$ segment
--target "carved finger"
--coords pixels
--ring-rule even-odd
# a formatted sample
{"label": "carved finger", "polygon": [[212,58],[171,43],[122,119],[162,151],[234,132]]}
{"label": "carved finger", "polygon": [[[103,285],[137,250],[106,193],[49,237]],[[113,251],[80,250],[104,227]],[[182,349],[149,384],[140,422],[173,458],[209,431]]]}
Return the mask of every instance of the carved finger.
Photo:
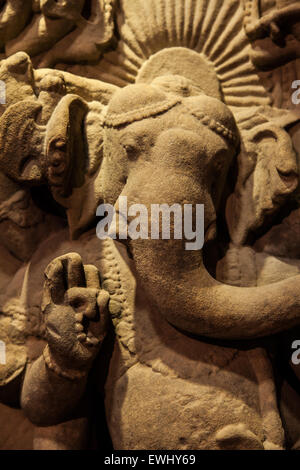
{"label": "carved finger", "polygon": [[83,264],[82,259],[80,255],[76,253],[71,253],[61,258],[66,271],[67,277],[67,285],[68,289],[76,287],[85,287],[85,278]]}
{"label": "carved finger", "polygon": [[[108,312],[108,308],[109,294],[105,290],[101,290],[97,297],[97,302],[99,314],[98,321],[90,321],[88,329],[88,335],[91,339],[96,338],[100,344],[107,334],[108,326],[108,321],[109,317]],[[97,342],[94,340],[95,344]]]}
{"label": "carved finger", "polygon": [[100,278],[98,269],[93,265],[84,265],[85,278],[86,282],[86,287],[89,288],[100,289],[101,287],[100,282]]}
{"label": "carved finger", "polygon": [[62,304],[64,300],[65,290],[65,283],[64,270],[62,262],[60,258],[55,258],[47,267],[45,271],[45,283],[44,306],[52,301],[55,304]]}
{"label": "carved finger", "polygon": [[108,304],[110,297],[108,292],[104,290],[101,290],[98,295],[97,298],[97,304],[99,309],[100,315],[107,312]]}

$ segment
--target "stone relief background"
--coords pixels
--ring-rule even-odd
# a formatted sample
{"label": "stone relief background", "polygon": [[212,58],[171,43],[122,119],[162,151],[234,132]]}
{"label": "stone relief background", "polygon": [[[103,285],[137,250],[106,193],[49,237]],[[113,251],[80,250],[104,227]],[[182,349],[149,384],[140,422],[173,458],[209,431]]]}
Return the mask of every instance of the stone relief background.
{"label": "stone relief background", "polygon": [[[0,2],[0,78],[6,85],[6,105],[0,105],[0,337],[7,345],[7,364],[0,369],[0,449],[79,449],[83,448],[150,449],[300,449],[299,367],[291,363],[293,341],[300,338],[300,257],[299,200],[300,106],[292,102],[293,82],[300,80],[300,3],[294,0],[9,0]],[[168,244],[130,240],[126,248],[96,238],[96,209],[101,201],[115,204],[120,194],[126,194],[131,202],[204,202],[207,211],[205,247],[201,256],[184,253],[181,244],[171,240]]]}

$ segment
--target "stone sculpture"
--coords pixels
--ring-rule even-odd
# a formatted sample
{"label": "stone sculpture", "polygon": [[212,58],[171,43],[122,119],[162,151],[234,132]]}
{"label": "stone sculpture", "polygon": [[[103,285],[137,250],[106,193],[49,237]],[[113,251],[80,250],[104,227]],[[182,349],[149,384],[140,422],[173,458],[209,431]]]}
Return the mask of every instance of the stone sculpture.
{"label": "stone sculpture", "polygon": [[[2,105],[0,121],[2,217],[27,228],[16,237],[0,237],[9,266],[1,278],[0,332],[8,346],[9,364],[0,370],[0,399],[7,403],[14,397],[35,427],[34,448],[82,448],[92,446],[91,428],[109,433],[114,449],[298,449],[300,440],[299,373],[297,366],[288,364],[300,324],[299,197],[299,141],[300,111],[286,97],[299,73],[298,45],[299,7],[296,1],[127,0],[111,1],[93,1],[91,12],[87,2],[25,2],[23,24],[18,16],[20,3],[6,1],[1,15],[3,60],[0,66],[0,78],[6,85],[6,105]],[[185,251],[185,240],[126,239],[122,243],[96,238],[97,208],[101,203],[111,204],[120,212],[119,196],[126,196],[129,204],[205,205],[205,243],[202,251]],[[25,217],[13,208],[26,195],[42,229],[33,238]],[[284,67],[289,67],[290,84],[282,79]],[[39,37],[41,24],[47,24],[43,37]],[[90,410],[98,410],[92,423]],[[283,350],[288,360],[279,360]]]}

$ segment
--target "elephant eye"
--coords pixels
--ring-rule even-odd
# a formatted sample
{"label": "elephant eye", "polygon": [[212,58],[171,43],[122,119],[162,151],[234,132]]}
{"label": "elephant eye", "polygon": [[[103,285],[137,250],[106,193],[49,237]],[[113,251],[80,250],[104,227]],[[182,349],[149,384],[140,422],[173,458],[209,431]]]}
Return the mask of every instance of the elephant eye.
{"label": "elephant eye", "polygon": [[136,150],[137,150],[135,146],[129,144],[125,144],[124,147],[125,150],[127,154],[131,154],[136,152]]}
{"label": "elephant eye", "polygon": [[139,147],[138,143],[129,141],[131,142],[125,142],[123,143],[123,147],[127,155],[127,157],[131,160],[136,160],[139,154]]}

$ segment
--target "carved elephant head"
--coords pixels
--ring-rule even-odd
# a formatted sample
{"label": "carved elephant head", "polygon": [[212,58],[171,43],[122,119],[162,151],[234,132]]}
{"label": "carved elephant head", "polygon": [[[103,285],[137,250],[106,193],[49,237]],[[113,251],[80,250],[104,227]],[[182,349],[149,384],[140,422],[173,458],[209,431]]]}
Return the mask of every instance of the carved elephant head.
{"label": "carved elephant head", "polygon": [[239,141],[238,133],[233,116],[228,108],[221,102],[204,94],[188,97],[167,93],[154,83],[153,85],[134,85],[120,91],[113,98],[107,110],[104,127],[104,158],[100,174],[105,202],[115,205],[120,195],[127,197],[128,204],[141,203],[147,206],[154,204],[192,204],[201,203],[205,205],[205,229],[206,233],[215,225],[218,207],[229,167],[236,153]]}
{"label": "carved elephant head", "polygon": [[[183,86],[182,93],[175,93],[153,82],[152,85],[131,85],[117,92],[113,97],[108,107],[104,127],[104,158],[99,174],[105,202],[116,205],[118,211],[118,196],[127,196],[128,204],[140,203],[148,206],[152,204],[205,204],[205,226],[206,240],[212,236],[221,194],[231,162],[238,150],[239,135],[232,112],[220,101],[202,94],[186,98]],[[182,240],[161,240],[139,239],[126,241],[135,262],[137,272],[152,303],[169,322],[180,329],[200,335],[223,338],[241,338],[268,335],[293,326],[299,322],[300,314],[299,277],[261,288],[240,288],[219,283],[209,275],[205,268],[201,251],[186,251]]]}

